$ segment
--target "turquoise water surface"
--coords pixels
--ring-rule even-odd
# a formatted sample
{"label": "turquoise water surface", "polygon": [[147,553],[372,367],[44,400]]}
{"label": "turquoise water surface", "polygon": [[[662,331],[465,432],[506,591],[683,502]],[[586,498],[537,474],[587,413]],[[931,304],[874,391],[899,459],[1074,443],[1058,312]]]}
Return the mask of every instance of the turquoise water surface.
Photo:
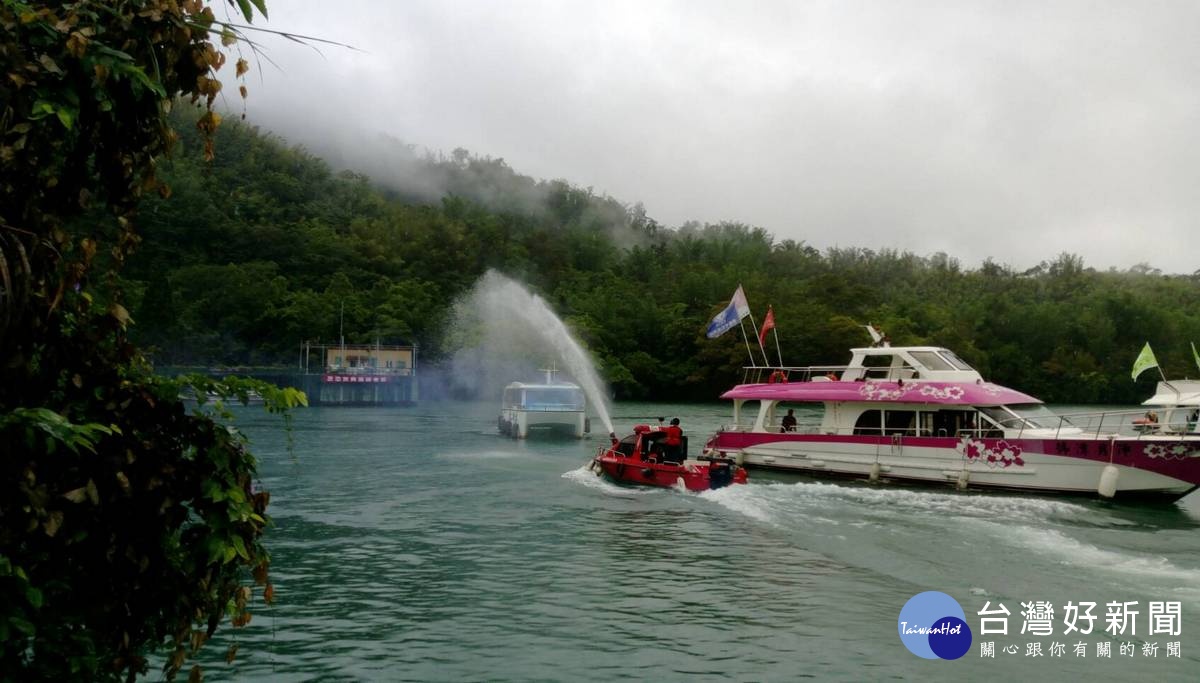
{"label": "turquoise water surface", "polygon": [[[268,536],[277,603],[259,609],[245,629],[223,628],[203,656],[208,680],[789,680],[1056,679],[1060,678],[1196,680],[1200,655],[1200,501],[1194,496],[1175,505],[1140,507],[1077,499],[961,494],[948,489],[907,489],[751,473],[751,484],[702,494],[621,488],[595,478],[582,467],[605,439],[512,442],[496,433],[496,405],[446,402],[401,409],[313,408],[296,413],[292,454],[280,421],[259,411],[239,410],[239,424],[251,437],[275,522]],[[959,601],[973,630],[986,601],[1010,609],[1009,636],[978,635],[967,655],[956,661],[925,660],[908,653],[896,633],[899,611],[914,593],[943,591]],[[694,450],[729,416],[721,405],[616,404],[613,419],[622,433],[659,415],[681,418]],[[1097,601],[1095,633],[1041,638],[1022,633],[1021,603],[1040,599],[1055,605],[1055,634],[1062,633],[1061,608],[1067,601]],[[1148,601],[1179,601],[1183,610],[1180,636],[1148,635]],[[1103,634],[1105,602],[1139,601],[1136,637]],[[221,656],[234,639],[239,643],[238,660],[227,666]],[[980,657],[980,640],[995,641],[996,659]],[[1095,658],[1096,643],[1111,641],[1112,659]],[[1032,641],[1042,641],[1043,657],[1024,656]],[[1054,641],[1067,644],[1064,657],[1049,656]],[[1180,642],[1181,657],[1166,657],[1168,642]],[[1135,657],[1118,654],[1123,642],[1135,642]],[[1155,658],[1143,654],[1143,643],[1159,643]],[[1086,643],[1086,657],[1073,655],[1077,642]]]}

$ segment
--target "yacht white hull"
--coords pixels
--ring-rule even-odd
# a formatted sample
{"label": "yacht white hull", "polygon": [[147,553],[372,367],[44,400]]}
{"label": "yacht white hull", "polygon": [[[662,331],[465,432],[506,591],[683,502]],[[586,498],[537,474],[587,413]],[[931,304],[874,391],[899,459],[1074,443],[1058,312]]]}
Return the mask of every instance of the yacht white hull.
{"label": "yacht white hull", "polygon": [[1200,465],[1200,442],[1147,438],[1135,440],[971,439],[778,434],[747,432],[718,432],[708,446],[732,456],[743,466],[838,476],[944,484],[965,488],[988,488],[1082,495],[1098,494],[1107,487],[1117,496],[1178,498],[1196,489],[1195,474]]}

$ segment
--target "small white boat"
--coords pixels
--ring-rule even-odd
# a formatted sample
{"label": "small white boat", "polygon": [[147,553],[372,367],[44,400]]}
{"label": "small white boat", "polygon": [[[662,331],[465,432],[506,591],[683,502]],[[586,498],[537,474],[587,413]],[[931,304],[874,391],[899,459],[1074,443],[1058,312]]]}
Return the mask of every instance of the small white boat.
{"label": "small white boat", "polygon": [[546,374],[546,382],[538,384],[511,382],[504,390],[501,413],[498,419],[498,428],[501,433],[519,439],[527,438],[532,431],[568,433],[577,438],[582,438],[590,429],[590,422],[586,415],[586,401],[584,393],[578,385],[567,382],[559,382],[554,379],[555,369],[543,369]]}

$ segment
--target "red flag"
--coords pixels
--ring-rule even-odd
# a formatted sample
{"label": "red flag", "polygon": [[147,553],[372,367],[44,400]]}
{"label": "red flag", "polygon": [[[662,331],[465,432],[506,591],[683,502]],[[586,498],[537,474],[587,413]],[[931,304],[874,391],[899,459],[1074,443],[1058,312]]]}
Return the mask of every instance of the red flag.
{"label": "red flag", "polygon": [[762,322],[759,335],[760,347],[765,346],[765,339],[769,330],[775,327],[775,322],[773,312],[773,308],[769,306],[768,311]]}

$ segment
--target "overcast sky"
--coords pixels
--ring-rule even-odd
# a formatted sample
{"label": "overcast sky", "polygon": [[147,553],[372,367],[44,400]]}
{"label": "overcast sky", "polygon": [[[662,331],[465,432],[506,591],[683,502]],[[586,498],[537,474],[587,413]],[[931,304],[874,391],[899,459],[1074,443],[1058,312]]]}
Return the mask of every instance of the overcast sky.
{"label": "overcast sky", "polygon": [[987,257],[1024,269],[1068,250],[1098,269],[1145,262],[1171,273],[1200,269],[1200,4],[1184,2],[803,2],[612,2],[516,2],[268,0],[271,19],[265,26],[350,43],[363,52],[325,46],[318,52],[280,40],[264,40],[274,66],[249,79],[248,117],[299,142],[334,135],[335,126],[385,133],[432,150],[468,149],[477,154],[503,158],[517,171],[540,178],[561,178],[631,204],[640,201],[657,221],[674,227],[688,220],[745,222],[811,245],[907,249],[924,255],[943,250],[974,268]]}

